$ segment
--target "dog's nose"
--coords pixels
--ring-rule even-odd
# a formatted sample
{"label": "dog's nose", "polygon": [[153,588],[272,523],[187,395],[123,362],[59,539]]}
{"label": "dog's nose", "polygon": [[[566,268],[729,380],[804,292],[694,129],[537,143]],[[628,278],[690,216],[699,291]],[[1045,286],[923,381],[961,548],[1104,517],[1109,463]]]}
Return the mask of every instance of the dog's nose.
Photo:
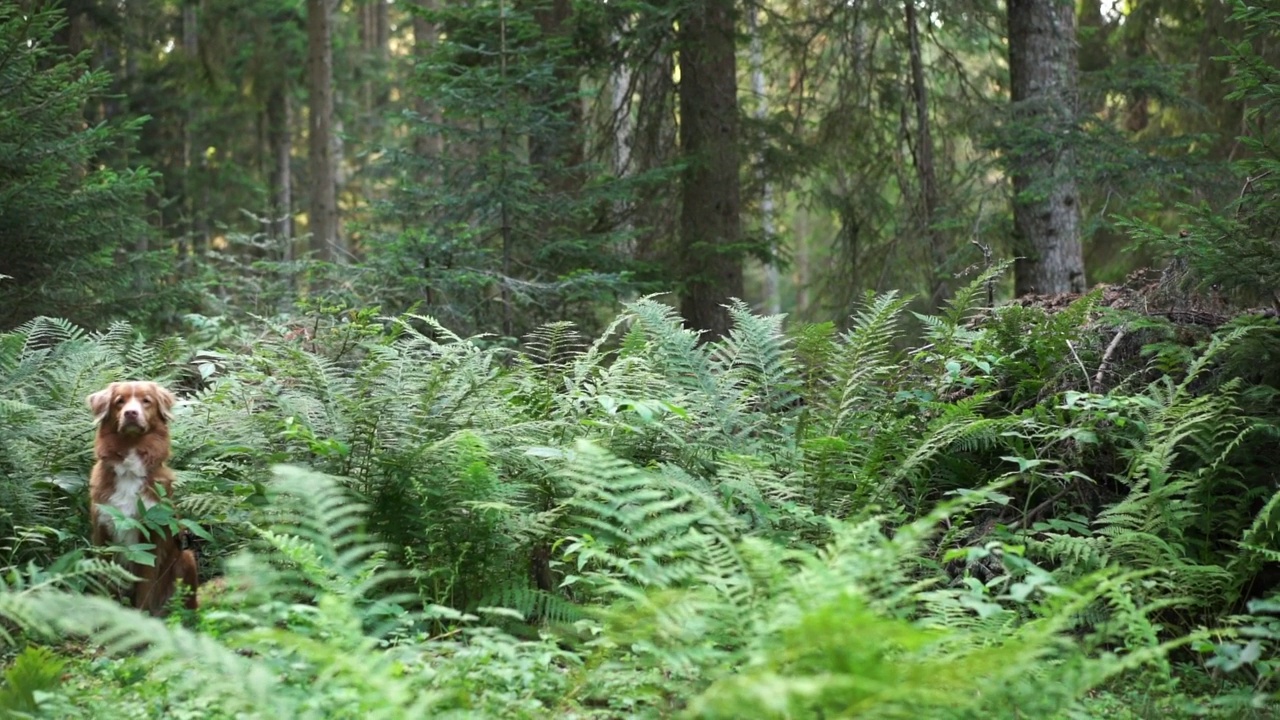
{"label": "dog's nose", "polygon": [[136,419],[138,416],[138,412],[135,410],[128,410],[124,412],[125,419]]}

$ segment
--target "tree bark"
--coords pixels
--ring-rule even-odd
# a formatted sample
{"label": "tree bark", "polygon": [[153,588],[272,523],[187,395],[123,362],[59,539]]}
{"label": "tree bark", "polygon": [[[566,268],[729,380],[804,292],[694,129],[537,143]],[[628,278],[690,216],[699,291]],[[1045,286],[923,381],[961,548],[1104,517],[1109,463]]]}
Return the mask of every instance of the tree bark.
{"label": "tree bark", "polygon": [[308,25],[309,143],[311,182],[310,213],[309,222],[313,244],[320,252],[321,257],[332,262],[344,262],[347,254],[341,240],[337,202],[337,169],[333,128],[334,116],[332,31],[333,7],[330,0],[307,0]]}
{"label": "tree bark", "polygon": [[[582,127],[583,123],[582,105],[575,93],[578,79],[574,69],[560,61],[554,69],[554,80],[541,90],[538,106],[547,109],[551,115],[548,129],[532,135],[529,139],[530,162],[538,171],[543,181],[554,193],[573,193],[583,180],[579,171],[583,162]],[[547,42],[563,38],[572,32],[573,3],[569,0],[553,0],[547,4],[540,4],[533,13]]]}
{"label": "tree bark", "polygon": [[731,324],[726,304],[743,294],[743,253],[741,246],[739,128],[736,82],[734,0],[701,0],[690,3],[681,18],[678,39],[680,76],[679,93],[681,149],[687,165],[682,184],[680,278],[683,282],[681,309],[686,322],[694,329],[705,331],[704,339],[715,339],[728,333]]}
{"label": "tree bark", "polygon": [[1232,66],[1215,58],[1223,53],[1224,43],[1240,42],[1244,24],[1230,21],[1232,6],[1224,2],[1205,3],[1204,16],[1205,30],[1201,35],[1197,72],[1197,98],[1209,111],[1210,127],[1217,130],[1218,137],[1211,152],[1211,158],[1233,160],[1240,149],[1239,135],[1244,132],[1244,101],[1227,99],[1224,92],[1232,71]]}
{"label": "tree bark", "polygon": [[[414,13],[412,17],[413,43],[413,52],[416,59],[421,62],[430,56],[438,41],[438,29],[419,13]],[[427,132],[420,128],[414,138],[414,150],[419,157],[437,157],[443,153],[443,136],[438,132]],[[413,100],[414,111],[421,117],[438,126],[441,120],[440,115],[425,94],[415,90]],[[427,10],[432,10],[436,7],[434,0],[417,0],[418,7]]]}
{"label": "tree bark", "polygon": [[810,288],[813,274],[810,259],[809,216],[809,212],[804,206],[797,208],[794,220],[794,229],[792,234],[795,251],[793,280],[795,288],[795,306],[794,317],[807,319],[811,303]]}
{"label": "tree bark", "polygon": [[[635,116],[627,163],[633,174],[642,175],[660,168],[669,167],[678,152],[679,135],[673,107],[675,56],[669,37],[664,34],[654,40],[655,50],[652,54],[636,59],[632,83],[635,87]],[[631,204],[628,220],[637,232],[634,248],[635,259],[652,267],[669,267],[676,264],[671,239],[677,237],[680,214],[676,203],[678,196],[652,184],[639,186],[637,196]]]}
{"label": "tree bark", "polygon": [[[1103,12],[1103,3],[1110,0],[1086,0],[1080,4],[1078,15],[1079,62],[1078,69],[1082,75],[1099,72],[1109,67],[1111,63],[1110,51],[1108,47],[1108,38],[1112,26],[1105,20]],[[1096,91],[1080,98],[1080,109],[1082,113],[1093,114],[1102,111],[1106,104],[1106,93]]]}
{"label": "tree bark", "polygon": [[928,102],[928,92],[924,76],[922,52],[915,6],[915,0],[906,0],[905,5],[905,19],[908,33],[911,77],[911,88],[916,118],[915,164],[920,185],[921,211],[919,221],[925,232],[930,250],[931,266],[929,270],[930,294],[930,312],[940,308],[948,293],[944,270],[948,257],[947,238],[934,225],[939,207],[941,203],[934,159]]}
{"label": "tree bark", "polygon": [[271,91],[267,104],[268,144],[273,161],[270,178],[272,196],[271,213],[271,233],[280,243],[282,261],[289,262],[294,259],[292,250],[293,228],[292,216],[293,210],[292,189],[291,138],[292,113],[288,95],[286,81],[282,78],[280,84]]}
{"label": "tree bark", "polygon": [[[756,101],[756,119],[764,123],[768,116],[768,101],[764,68],[763,43],[758,25],[757,12],[754,7],[747,10],[750,41],[750,56],[752,91]],[[761,186],[761,207],[760,212],[761,230],[766,242],[774,243],[774,203],[771,185],[765,171],[762,153],[759,163],[758,175]],[[777,262],[766,262],[763,268],[764,311],[771,316],[781,313],[780,277]]]}
{"label": "tree bark", "polygon": [[[211,233],[208,216],[211,199],[210,184],[207,172],[208,163],[200,141],[195,134],[196,112],[193,107],[187,107],[182,121],[184,168],[184,196],[187,201],[190,224],[189,237],[192,262],[197,264],[201,255],[209,246]],[[182,7],[182,50],[192,67],[199,63],[199,6],[192,0],[184,0]],[[199,193],[194,192],[193,186],[199,186]]]}
{"label": "tree bark", "polygon": [[[632,68],[625,62],[620,62],[610,77],[610,113],[613,142],[613,150],[612,157],[614,174],[620,179],[632,174],[632,150],[635,139],[636,128],[632,113],[632,97],[634,93]],[[616,32],[611,38],[615,44],[620,41],[620,35]]]}
{"label": "tree bark", "polygon": [[1076,62],[1073,3],[1056,0],[1008,0],[1009,58],[1013,120],[1021,126],[1024,139],[1009,153],[1014,199],[1015,279],[1015,294],[1082,292],[1086,285],[1080,233],[1078,193],[1074,176],[1074,157],[1067,134],[1073,124],[1076,99]]}
{"label": "tree bark", "polygon": [[389,53],[389,12],[386,0],[367,0],[358,7],[358,14],[362,48],[367,66],[360,71],[363,78],[361,86],[362,100],[367,114],[372,115],[388,101],[388,83],[378,79],[385,74]]}

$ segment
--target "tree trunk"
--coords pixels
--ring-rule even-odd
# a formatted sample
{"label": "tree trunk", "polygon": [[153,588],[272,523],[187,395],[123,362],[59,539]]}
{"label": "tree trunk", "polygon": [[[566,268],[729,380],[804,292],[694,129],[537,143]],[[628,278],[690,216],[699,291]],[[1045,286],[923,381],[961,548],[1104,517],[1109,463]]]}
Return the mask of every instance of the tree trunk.
{"label": "tree trunk", "polygon": [[292,148],[291,137],[292,113],[289,101],[286,81],[282,78],[279,85],[271,90],[267,105],[268,143],[273,161],[270,177],[270,184],[272,196],[271,213],[271,232],[280,244],[282,261],[289,262],[294,259],[292,250],[293,228],[292,216],[293,210],[291,152]]}
{"label": "tree trunk", "polygon": [[743,294],[738,134],[739,130],[736,83],[734,0],[700,0],[689,5],[680,20],[678,40],[680,77],[679,92],[681,149],[687,165],[682,185],[680,278],[683,282],[681,310],[688,325],[704,332],[704,339],[714,339],[729,333],[730,319],[725,305]]}
{"label": "tree trunk", "polygon": [[334,117],[332,31],[333,7],[330,0],[307,0],[308,18],[309,138],[311,189],[309,222],[313,243],[322,258],[334,262],[344,262],[347,254],[341,243],[337,202],[337,170],[333,129]]}
{"label": "tree trunk", "polygon": [[795,287],[795,307],[794,316],[798,318],[807,319],[811,303],[810,286],[812,279],[812,272],[810,258],[809,212],[804,206],[797,208],[794,220],[794,230],[792,234],[795,252],[793,280]]}
{"label": "tree trunk", "polygon": [[[758,25],[756,8],[747,9],[750,41],[750,56],[752,91],[756,100],[756,118],[763,123],[768,118],[768,102],[764,69],[763,44]],[[762,152],[758,175],[761,186],[761,229],[766,242],[774,243],[774,205],[772,187],[765,171]],[[780,280],[777,262],[766,262],[763,268],[764,311],[771,316],[781,313]]]}
{"label": "tree trunk", "polygon": [[[626,62],[621,62],[612,74],[609,85],[611,94],[610,113],[613,140],[612,157],[615,177],[622,178],[632,175],[632,150],[635,139],[635,124],[632,114],[632,97],[634,93],[632,69]],[[620,40],[620,35],[616,33],[611,38],[616,45]]]}
{"label": "tree trunk", "polygon": [[[1106,22],[1103,12],[1103,4],[1111,0],[1085,0],[1080,5],[1078,15],[1079,60],[1078,69],[1082,75],[1103,71],[1111,65],[1111,57],[1108,41],[1111,26]],[[1085,114],[1092,114],[1100,112],[1106,107],[1106,93],[1095,91],[1080,99],[1080,111]]]}
{"label": "tree trunk", "polygon": [[1076,97],[1076,64],[1073,3],[1056,0],[1008,0],[1009,58],[1013,118],[1028,139],[1020,142],[1009,154],[1014,196],[1015,282],[1015,294],[1082,292],[1086,285],[1080,234],[1080,222],[1073,153],[1065,137],[1073,122]]}
{"label": "tree trunk", "polygon": [[1238,135],[1246,133],[1243,122],[1245,106],[1243,100],[1226,98],[1224,92],[1233,69],[1231,64],[1214,59],[1223,53],[1224,42],[1229,44],[1239,42],[1244,24],[1230,21],[1232,7],[1226,2],[1210,2],[1205,4],[1204,15],[1205,30],[1201,35],[1197,72],[1197,98],[1209,111],[1210,127],[1218,131],[1210,156],[1216,159],[1233,160],[1241,148]]}
{"label": "tree trunk", "polygon": [[[413,40],[414,44],[413,51],[415,57],[420,63],[430,56],[436,45],[438,37],[438,31],[433,24],[416,12],[412,17]],[[421,157],[438,156],[443,152],[443,137],[437,132],[426,132],[420,128],[414,138],[415,153]],[[414,112],[437,126],[440,122],[439,112],[435,110],[427,97],[421,91],[415,91],[413,99]],[[434,9],[434,2],[430,0],[418,0],[418,7],[428,10]]]}
{"label": "tree trunk", "polygon": [[[204,171],[207,167],[207,159],[202,151],[202,144],[195,134],[196,110],[189,106],[185,112],[182,122],[184,169],[183,181],[185,198],[188,205],[190,254],[192,263],[199,263],[202,252],[209,247],[211,232],[208,220],[210,200],[210,182]],[[199,63],[199,6],[194,0],[185,0],[182,5],[182,50],[188,61],[193,67]],[[199,186],[199,193],[195,192],[195,186]]]}
{"label": "tree trunk", "polygon": [[[389,27],[388,4],[385,0],[366,0],[358,9],[362,50],[367,66],[361,69],[361,74],[364,78],[361,87],[362,99],[366,113],[372,116],[386,103],[388,95],[388,84],[379,78],[385,75],[389,51]],[[379,119],[374,117],[375,122]]]}
{"label": "tree trunk", "polygon": [[[66,0],[62,4],[66,20],[53,34],[52,42],[54,46],[66,49],[66,53],[71,56],[77,55],[87,47],[86,35],[92,24],[87,12],[92,9],[93,0]],[[39,7],[43,7],[43,3],[29,1],[20,6],[25,11],[31,11]]]}
{"label": "tree trunk", "polygon": [[[548,188],[557,193],[573,193],[583,180],[580,171],[583,161],[582,129],[583,121],[582,105],[576,94],[578,79],[573,68],[561,62],[554,69],[554,81],[544,86],[537,105],[550,113],[548,128],[529,137],[529,160]],[[569,0],[553,0],[548,4],[540,4],[533,13],[545,38],[549,41],[563,37],[572,32],[573,3]]]}
{"label": "tree trunk", "polygon": [[908,0],[905,4],[905,18],[908,36],[911,74],[911,91],[916,117],[916,137],[914,159],[920,185],[921,201],[919,222],[926,235],[929,246],[931,266],[929,270],[930,296],[929,306],[931,313],[940,308],[948,293],[944,270],[948,257],[947,237],[935,227],[940,198],[934,160],[928,102],[928,92],[924,76],[922,53],[914,0]]}
{"label": "tree trunk", "polygon": [[[673,101],[674,53],[666,35],[657,40],[658,49],[649,56],[638,58],[634,66],[632,83],[635,87],[635,116],[626,164],[634,174],[641,175],[670,165],[677,151],[678,137]],[[650,184],[640,186],[630,208],[629,222],[637,231],[634,247],[634,259],[654,267],[669,267],[675,264],[670,239],[678,235],[679,211],[672,196],[666,189]]]}

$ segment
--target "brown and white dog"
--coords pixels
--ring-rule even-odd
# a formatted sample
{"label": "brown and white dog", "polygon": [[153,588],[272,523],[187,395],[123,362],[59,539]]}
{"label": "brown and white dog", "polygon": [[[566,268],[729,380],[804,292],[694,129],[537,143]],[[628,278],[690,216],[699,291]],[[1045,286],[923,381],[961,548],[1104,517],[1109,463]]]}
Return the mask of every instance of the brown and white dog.
{"label": "brown and white dog", "polygon": [[[148,509],[160,501],[159,487],[163,487],[165,497],[172,499],[173,472],[166,464],[170,454],[170,438],[167,424],[176,398],[170,391],[152,382],[115,382],[86,398],[97,425],[95,448],[96,461],[90,479],[90,515],[93,542],[96,546],[133,544],[142,540],[139,530],[117,529],[112,517],[100,509],[110,505],[126,517],[138,518],[138,500]],[[197,562],[193,552],[182,548],[179,536],[171,533],[152,532],[156,558],[155,566],[133,563],[128,568],[139,580],[132,589],[133,605],[156,615],[162,615],[179,579],[187,585],[186,608],[197,608]]]}

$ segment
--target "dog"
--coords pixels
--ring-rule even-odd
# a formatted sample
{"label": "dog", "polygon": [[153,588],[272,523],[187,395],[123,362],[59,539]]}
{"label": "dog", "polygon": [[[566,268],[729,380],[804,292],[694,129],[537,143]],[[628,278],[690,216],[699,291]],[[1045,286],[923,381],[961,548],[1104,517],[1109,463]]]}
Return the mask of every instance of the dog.
{"label": "dog", "polygon": [[[170,456],[170,439],[168,424],[176,398],[173,393],[152,381],[114,382],[86,398],[97,428],[94,450],[96,460],[90,479],[90,515],[93,545],[98,546],[134,544],[143,540],[138,530],[117,528],[110,514],[103,512],[104,507],[113,507],[126,517],[137,518],[139,499],[147,510],[161,501],[160,487],[164,497],[172,500],[173,471],[166,464]],[[139,579],[130,590],[134,607],[156,616],[163,615],[180,579],[188,587],[184,605],[191,610],[197,609],[198,570],[196,555],[190,550],[184,549],[179,534],[153,531],[148,539],[155,544],[155,566],[131,562],[127,567]]]}

